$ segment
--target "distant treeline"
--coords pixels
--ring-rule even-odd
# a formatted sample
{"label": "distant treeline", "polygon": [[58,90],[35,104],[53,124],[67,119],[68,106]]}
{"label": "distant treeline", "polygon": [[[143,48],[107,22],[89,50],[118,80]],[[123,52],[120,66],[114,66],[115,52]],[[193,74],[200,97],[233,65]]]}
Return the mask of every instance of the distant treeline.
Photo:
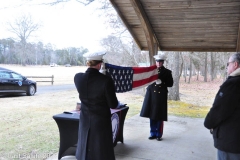
{"label": "distant treeline", "polygon": [[0,42],[0,64],[8,64],[29,65],[48,65],[51,63],[55,63],[59,65],[63,65],[67,64],[74,65],[84,65],[84,61],[83,54],[89,51],[88,50],[88,49],[82,47],[78,48],[73,47],[62,49],[57,49],[53,47],[51,43],[45,45],[41,42],[35,43],[29,43],[17,42],[10,38],[6,39],[1,39]]}
{"label": "distant treeline", "polygon": [[[78,48],[73,47],[62,49],[55,49],[50,43],[45,46],[42,42],[34,43],[27,43],[23,41],[17,42],[12,39],[8,38],[9,39],[0,39],[0,64],[7,64],[30,65],[48,65],[51,63],[55,63],[61,65],[69,64],[73,66],[80,65],[85,65],[85,59],[83,56],[83,54],[88,52],[88,49],[82,47]],[[219,75],[224,79],[226,78],[226,64],[230,55],[234,53],[226,52],[165,52],[167,57],[168,57],[165,63],[166,67],[172,70],[176,77],[185,76],[185,82],[190,83],[191,77],[195,75],[199,76],[203,76],[205,83],[208,79],[213,80]],[[107,53],[104,57],[104,61],[110,63],[117,65],[126,66],[146,66],[150,65],[150,59],[148,51],[142,51],[138,49],[135,43],[125,44],[118,37],[110,36],[102,40],[102,46],[106,48]],[[178,64],[177,68],[173,68],[174,64]],[[172,55],[179,55],[176,57]]]}

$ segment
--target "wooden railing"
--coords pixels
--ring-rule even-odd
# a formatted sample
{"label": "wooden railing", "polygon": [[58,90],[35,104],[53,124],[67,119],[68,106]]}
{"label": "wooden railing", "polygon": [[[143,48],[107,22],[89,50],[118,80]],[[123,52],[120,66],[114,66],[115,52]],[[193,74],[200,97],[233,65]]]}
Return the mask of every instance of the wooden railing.
{"label": "wooden railing", "polygon": [[51,82],[52,86],[53,85],[54,79],[54,75],[50,76],[25,76],[28,78],[35,78],[33,79],[37,78],[41,79],[50,78],[52,79],[50,80],[36,80],[36,82]]}

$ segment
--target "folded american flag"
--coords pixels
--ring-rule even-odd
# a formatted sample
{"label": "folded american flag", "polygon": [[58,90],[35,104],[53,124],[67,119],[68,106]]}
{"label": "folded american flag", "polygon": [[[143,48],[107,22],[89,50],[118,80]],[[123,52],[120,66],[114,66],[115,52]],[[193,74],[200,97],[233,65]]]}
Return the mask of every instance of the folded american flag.
{"label": "folded american flag", "polygon": [[155,65],[148,67],[126,67],[116,66],[111,64],[105,63],[106,74],[111,76],[114,81],[115,85],[116,92],[118,93],[125,92],[140,88],[148,85],[154,81],[158,79],[158,73],[156,65]]}

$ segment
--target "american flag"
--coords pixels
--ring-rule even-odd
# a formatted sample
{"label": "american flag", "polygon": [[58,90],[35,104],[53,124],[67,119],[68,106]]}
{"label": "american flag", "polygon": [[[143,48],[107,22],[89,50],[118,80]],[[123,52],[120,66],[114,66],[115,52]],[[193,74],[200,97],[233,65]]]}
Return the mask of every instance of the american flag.
{"label": "american flag", "polygon": [[111,76],[114,81],[115,85],[116,92],[119,93],[125,92],[140,88],[148,85],[154,81],[158,79],[158,73],[156,65],[155,65],[148,67],[128,67],[116,66],[111,64],[105,63],[106,74]]}

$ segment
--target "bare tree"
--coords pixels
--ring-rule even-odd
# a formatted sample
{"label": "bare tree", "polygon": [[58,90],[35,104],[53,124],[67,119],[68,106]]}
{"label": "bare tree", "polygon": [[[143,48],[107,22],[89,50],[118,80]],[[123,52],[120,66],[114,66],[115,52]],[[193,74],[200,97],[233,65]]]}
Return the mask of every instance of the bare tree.
{"label": "bare tree", "polygon": [[14,52],[14,43],[15,43],[13,39],[9,38],[5,39],[0,40],[0,52],[1,56],[0,59],[0,63],[11,64],[12,64],[13,60],[14,58],[15,60],[15,55],[13,54]]}
{"label": "bare tree", "polygon": [[195,73],[197,77],[196,80],[199,80],[200,69],[202,61],[201,60],[202,58],[201,57],[202,53],[197,52],[193,52],[192,55],[192,59],[191,59],[194,66],[196,70],[196,72]]}
{"label": "bare tree", "polygon": [[207,58],[208,60],[207,56],[208,58],[208,53],[206,51],[205,55],[205,59],[204,70],[204,82],[207,82],[207,72],[208,74],[207,69]]}
{"label": "bare tree", "polygon": [[106,38],[102,39],[101,44],[109,54],[105,55],[105,60],[106,58],[107,62],[111,62],[112,64],[124,66],[138,66],[139,63],[144,62],[146,62],[143,60],[146,60],[146,55],[143,54],[142,55],[140,50],[133,41],[130,43],[124,43],[120,38],[113,36],[109,36]]}
{"label": "bare tree", "polygon": [[219,68],[220,76],[223,78],[224,82],[227,77],[227,71],[226,73],[227,64],[226,66],[228,59],[232,53],[228,52],[224,52],[226,53],[221,53],[217,54],[221,56],[219,56]]}
{"label": "bare tree", "polygon": [[215,72],[216,62],[216,54],[213,52],[211,52],[210,55],[210,59],[211,63],[210,68],[211,82],[212,81],[214,80],[216,76]]}
{"label": "bare tree", "polygon": [[190,83],[190,80],[192,76],[192,57],[190,53],[189,55],[190,60],[189,63],[189,74],[188,83]]}
{"label": "bare tree", "polygon": [[186,77],[187,79],[187,64],[185,63],[183,64],[184,70],[183,71],[184,73],[183,74],[185,84],[187,82]]}
{"label": "bare tree", "polygon": [[[51,6],[61,3],[63,3],[71,1],[72,0],[51,0],[48,2],[41,2],[38,4],[43,5],[53,5]],[[74,0],[84,5],[88,5],[92,2],[96,0]],[[31,1],[33,0],[28,0]]]}
{"label": "bare tree", "polygon": [[8,30],[16,35],[20,42],[20,44],[18,47],[19,51],[21,52],[20,54],[21,60],[21,64],[25,65],[26,61],[26,59],[28,56],[26,51],[27,49],[27,41],[32,34],[39,29],[40,25],[37,23],[33,22],[31,15],[23,15],[18,18],[17,17],[13,23],[8,22]]}
{"label": "bare tree", "polygon": [[183,61],[183,57],[181,52],[178,54],[180,54],[181,60],[180,68],[179,73],[179,80],[181,76],[183,71],[183,63],[184,65]]}
{"label": "bare tree", "polygon": [[171,54],[167,54],[169,55],[168,58],[169,56],[169,61],[172,62],[170,66],[171,71],[172,69],[172,74],[174,83],[172,87],[170,88],[169,89],[169,97],[168,95],[169,100],[176,100],[174,101],[180,100],[179,93],[179,58],[180,60],[179,53],[177,52],[172,52]]}
{"label": "bare tree", "polygon": [[15,19],[16,20],[12,23],[9,22],[7,23],[9,27],[8,30],[13,33],[19,38],[20,42],[27,43],[27,41],[32,34],[34,32],[38,30],[40,26],[40,24],[34,22],[32,19],[31,15],[23,15],[19,17]]}

